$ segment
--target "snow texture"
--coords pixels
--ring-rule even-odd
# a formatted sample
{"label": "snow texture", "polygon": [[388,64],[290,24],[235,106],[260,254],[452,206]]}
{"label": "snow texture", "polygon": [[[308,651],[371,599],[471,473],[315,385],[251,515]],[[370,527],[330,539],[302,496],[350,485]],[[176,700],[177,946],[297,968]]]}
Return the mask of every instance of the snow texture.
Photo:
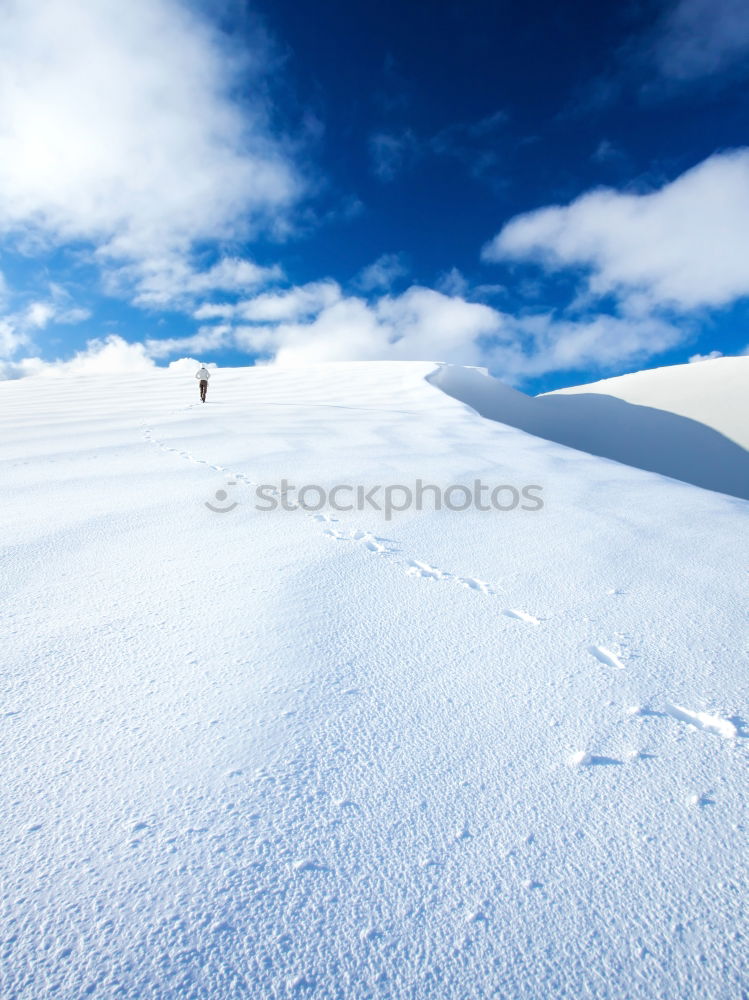
{"label": "snow texture", "polygon": [[[746,502],[561,446],[482,416],[432,383],[446,378],[474,385],[477,373],[418,363],[364,363],[215,371],[203,406],[192,373],[25,379],[4,384],[1,447],[4,517],[0,727],[3,799],[0,995],[6,1000],[91,997],[148,1000],[306,997],[471,1000],[486,998],[728,998],[747,991]],[[388,521],[375,511],[255,510],[255,484],[413,483],[417,476],[430,483],[538,484],[543,488],[543,510],[403,511]]]}

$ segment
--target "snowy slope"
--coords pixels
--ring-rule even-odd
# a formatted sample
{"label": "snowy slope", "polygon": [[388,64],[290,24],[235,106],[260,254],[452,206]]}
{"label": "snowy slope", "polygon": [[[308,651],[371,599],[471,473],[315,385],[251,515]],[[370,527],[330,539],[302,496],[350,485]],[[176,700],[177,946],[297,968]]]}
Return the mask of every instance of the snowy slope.
{"label": "snowy slope", "polygon": [[687,364],[669,366],[641,371],[588,384],[559,390],[548,395],[591,393],[612,396],[632,404],[664,410],[698,422],[720,433],[745,449],[749,449],[749,355],[704,360]]}
{"label": "snowy slope", "polygon": [[432,379],[447,392],[469,404],[481,414],[552,441],[710,489],[749,500],[749,357],[724,358],[636,373],[534,397],[527,396],[489,376],[484,369],[444,366]]}
{"label": "snowy slope", "polygon": [[[746,991],[747,696],[746,673],[747,503],[565,448],[482,417],[426,380],[433,364],[363,363],[292,369],[217,369],[204,407],[190,375],[39,377],[5,383],[2,415],[4,651],[0,708],[3,795],[0,995],[6,998],[462,998],[724,998]],[[543,486],[541,511],[411,511],[394,514],[254,510],[254,483],[292,484],[484,483]]]}

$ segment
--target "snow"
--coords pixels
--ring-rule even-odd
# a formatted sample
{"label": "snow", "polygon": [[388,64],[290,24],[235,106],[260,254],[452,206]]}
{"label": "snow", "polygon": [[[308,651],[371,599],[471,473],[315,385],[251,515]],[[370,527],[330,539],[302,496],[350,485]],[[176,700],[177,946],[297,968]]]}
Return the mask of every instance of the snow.
{"label": "snow", "polygon": [[706,488],[749,500],[749,356],[717,359],[640,372],[530,398],[488,375],[484,369],[445,365],[433,377],[434,383],[481,414],[549,440]]}
{"label": "snow", "polygon": [[[204,406],[190,371],[5,382],[1,440],[5,511],[2,628],[6,637],[0,708],[3,789],[0,994],[5,998],[422,998],[722,998],[746,991],[747,690],[746,685],[746,502],[565,447],[482,416],[434,383],[476,385],[477,370],[395,362],[214,370]],[[543,509],[358,511],[255,510],[256,484],[414,484],[416,477],[433,484],[541,485]]]}
{"label": "snow", "polygon": [[658,408],[704,424],[749,450],[749,356],[717,358],[647,370],[602,380],[594,383],[557,390],[550,395],[588,394],[593,393],[616,397],[631,404]]}

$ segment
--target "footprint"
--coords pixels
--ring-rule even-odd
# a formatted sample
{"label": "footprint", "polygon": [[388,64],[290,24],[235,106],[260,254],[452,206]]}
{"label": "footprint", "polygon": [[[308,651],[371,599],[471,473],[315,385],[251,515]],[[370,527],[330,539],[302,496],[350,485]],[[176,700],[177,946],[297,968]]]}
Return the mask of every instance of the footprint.
{"label": "footprint", "polygon": [[665,709],[666,713],[675,719],[707,732],[715,734],[727,739],[735,739],[738,735],[738,730],[734,723],[719,716],[697,711],[692,711],[676,705],[666,705]]}
{"label": "footprint", "polygon": [[292,992],[296,994],[300,994],[309,992],[313,992],[316,988],[316,981],[304,975],[300,975],[289,981],[289,987]]}
{"label": "footprint", "polygon": [[356,542],[361,544],[370,551],[379,554],[385,554],[394,551],[385,544],[385,540],[379,538],[371,533],[358,529],[349,533],[330,527],[324,529],[324,533],[338,540],[345,541]]}
{"label": "footprint", "polygon": [[495,592],[487,582],[476,578],[466,578],[460,577],[455,579],[457,583],[469,589],[475,590],[492,596]]}
{"label": "footprint", "polygon": [[515,609],[505,609],[503,613],[505,616],[531,624],[540,624],[540,620],[534,616],[521,610]]}
{"label": "footprint", "polygon": [[380,554],[389,551],[384,541],[371,533],[360,530],[356,530],[353,535],[352,539],[361,543],[370,551]]}
{"label": "footprint", "polygon": [[624,665],[616,654],[602,646],[594,645],[589,645],[587,651],[601,663],[617,669],[625,669]]}
{"label": "footprint", "polygon": [[344,810],[351,810],[357,812],[361,811],[359,805],[350,799],[346,798],[339,798],[337,799],[333,799],[334,805],[338,808]]}
{"label": "footprint", "polygon": [[715,804],[715,800],[709,796],[713,793],[709,792],[704,793],[694,794],[688,798],[688,804],[693,807],[700,808]]}
{"label": "footprint", "polygon": [[611,765],[622,765],[622,761],[618,759],[592,754],[586,751],[580,751],[569,757],[569,764],[574,767],[602,766]]}
{"label": "footprint", "polygon": [[442,580],[450,579],[450,575],[424,562],[417,560],[409,560],[407,571],[408,575],[416,576],[420,576],[427,579]]}
{"label": "footprint", "polygon": [[327,872],[331,870],[328,867],[317,862],[311,859],[300,859],[293,862],[292,867],[295,872]]}
{"label": "footprint", "polygon": [[365,547],[369,550],[378,554],[383,553],[387,551],[386,547],[375,538],[367,539],[364,543]]}

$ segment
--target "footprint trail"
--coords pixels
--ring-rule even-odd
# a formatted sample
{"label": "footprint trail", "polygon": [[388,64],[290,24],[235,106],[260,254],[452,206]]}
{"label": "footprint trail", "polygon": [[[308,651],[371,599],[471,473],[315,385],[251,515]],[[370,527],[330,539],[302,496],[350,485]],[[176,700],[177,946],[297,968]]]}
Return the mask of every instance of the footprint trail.
{"label": "footprint trail", "polygon": [[[289,508],[301,510],[303,514],[323,527],[324,534],[335,540],[353,543],[362,547],[367,551],[401,565],[407,575],[432,581],[454,584],[466,589],[491,597],[498,596],[499,590],[487,581],[476,577],[462,576],[446,571],[414,558],[399,558],[400,550],[392,540],[379,537],[371,532],[356,528],[346,531],[332,526],[339,520],[331,514],[307,511],[298,504],[289,504]],[[150,425],[142,425],[143,437],[150,444],[166,453],[174,454],[183,459],[227,475],[233,485],[240,483],[250,488],[259,485],[243,474],[200,458],[186,450],[170,446],[156,438]],[[527,612],[515,609],[506,609],[503,615],[530,624],[540,624],[541,620]],[[274,497],[280,497],[281,493],[275,489],[270,492]]]}

